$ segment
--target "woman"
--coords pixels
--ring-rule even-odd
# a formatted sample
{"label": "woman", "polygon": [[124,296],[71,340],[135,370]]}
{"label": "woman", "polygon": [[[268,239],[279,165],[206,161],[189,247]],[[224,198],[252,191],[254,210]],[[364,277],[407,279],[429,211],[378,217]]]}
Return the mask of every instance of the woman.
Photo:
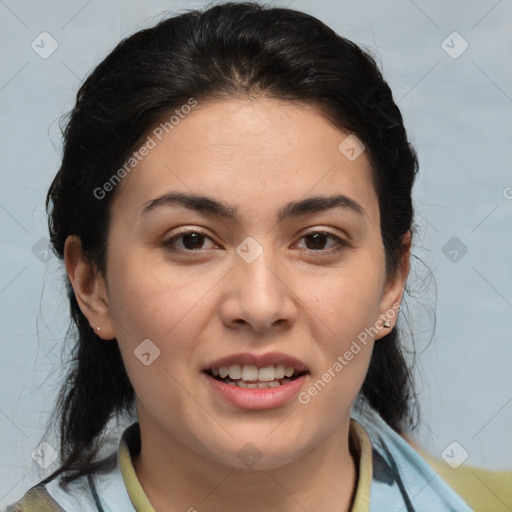
{"label": "woman", "polygon": [[[60,424],[61,466],[8,510],[123,511],[209,510],[288,511],[473,510],[398,434],[414,420],[415,399],[410,371],[404,359],[396,325],[408,273],[413,227],[412,188],[418,164],[390,90],[371,57],[314,18],[300,12],[245,3],[230,3],[170,18],[121,42],[81,86],[66,130],[63,163],[48,192],[49,227],[55,252],[66,264],[72,317],[77,329],[76,353],[55,412]],[[124,431],[118,449],[108,457],[99,457],[104,432],[110,418],[133,413],[137,419]]]}

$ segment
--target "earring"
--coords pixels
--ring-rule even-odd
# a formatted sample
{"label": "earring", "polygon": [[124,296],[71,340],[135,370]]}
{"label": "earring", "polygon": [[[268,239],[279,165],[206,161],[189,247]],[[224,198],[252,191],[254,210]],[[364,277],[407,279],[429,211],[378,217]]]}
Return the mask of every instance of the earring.
{"label": "earring", "polygon": [[97,329],[96,330],[99,332],[101,329],[99,326],[95,328]]}
{"label": "earring", "polygon": [[391,324],[388,320],[385,320],[383,323],[383,327],[388,328],[392,325]]}

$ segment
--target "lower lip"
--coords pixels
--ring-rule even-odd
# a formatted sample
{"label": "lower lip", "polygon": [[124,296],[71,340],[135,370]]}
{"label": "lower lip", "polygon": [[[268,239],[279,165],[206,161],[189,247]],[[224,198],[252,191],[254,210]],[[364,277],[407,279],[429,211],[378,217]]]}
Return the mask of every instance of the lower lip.
{"label": "lower lip", "polygon": [[274,388],[255,389],[243,388],[236,386],[230,385],[218,380],[203,372],[203,376],[207,379],[207,383],[227,402],[237,407],[245,409],[266,409],[279,407],[289,402],[298,395],[300,390],[304,383],[307,373],[287,383]]}

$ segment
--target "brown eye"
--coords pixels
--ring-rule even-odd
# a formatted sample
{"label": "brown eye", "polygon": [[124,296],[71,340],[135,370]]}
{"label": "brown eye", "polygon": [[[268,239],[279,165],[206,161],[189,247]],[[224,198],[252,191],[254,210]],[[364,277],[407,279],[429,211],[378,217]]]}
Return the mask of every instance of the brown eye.
{"label": "brown eye", "polygon": [[[188,231],[175,236],[163,243],[168,248],[175,250],[190,251],[190,252],[203,250],[206,241],[211,239],[204,234],[200,232],[194,231]],[[181,244],[177,243],[181,240]],[[214,245],[212,242],[212,246]]]}
{"label": "brown eye", "polygon": [[190,250],[201,249],[204,242],[204,238],[205,238],[202,234],[194,232],[190,232],[182,235],[183,245],[185,248]]}
{"label": "brown eye", "polygon": [[314,233],[304,237],[307,242],[306,243],[307,248],[316,250],[325,248],[325,243],[326,245],[328,236],[324,233]]}
{"label": "brown eye", "polygon": [[[306,249],[313,251],[336,251],[341,250],[349,246],[347,242],[336,236],[331,233],[326,232],[316,231],[317,232],[312,232],[302,237],[305,242]],[[330,240],[332,241],[330,246],[326,247]]]}

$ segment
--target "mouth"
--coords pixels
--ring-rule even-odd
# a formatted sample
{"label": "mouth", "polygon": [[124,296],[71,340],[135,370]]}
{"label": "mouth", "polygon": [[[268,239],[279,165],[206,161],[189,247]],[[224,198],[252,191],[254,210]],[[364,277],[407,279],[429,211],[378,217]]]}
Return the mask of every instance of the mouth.
{"label": "mouth", "polygon": [[227,385],[250,389],[260,389],[277,388],[293,381],[309,372],[304,370],[282,364],[259,366],[252,364],[241,364],[238,363],[227,366],[215,366],[203,371],[212,378]]}

